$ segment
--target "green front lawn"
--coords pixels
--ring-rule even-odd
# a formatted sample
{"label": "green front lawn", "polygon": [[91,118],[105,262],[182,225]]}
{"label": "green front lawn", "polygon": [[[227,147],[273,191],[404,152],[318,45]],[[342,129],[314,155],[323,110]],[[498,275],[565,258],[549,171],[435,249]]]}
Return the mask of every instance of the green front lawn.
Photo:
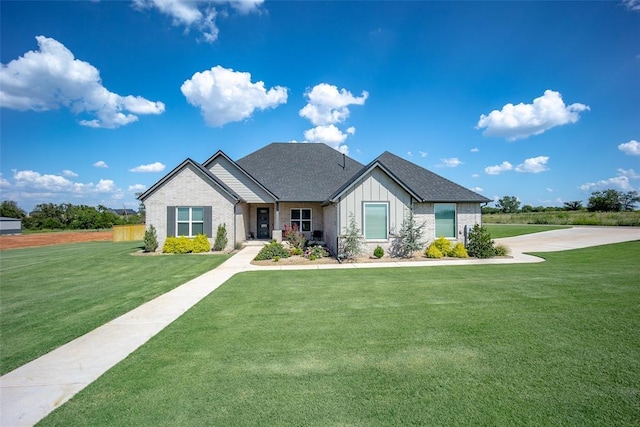
{"label": "green front lawn", "polygon": [[489,231],[492,238],[504,238],[547,231],[559,229],[571,228],[571,226],[561,226],[539,225],[515,224],[482,224]]}
{"label": "green front lawn", "polygon": [[1,251],[0,256],[0,372],[3,374],[63,344],[88,332],[105,323],[215,267],[229,256],[205,255],[163,256],[131,256],[133,252],[140,249],[141,242],[114,243],[110,242],[93,242]]}
{"label": "green front lawn", "polygon": [[43,425],[125,425],[148,426],[203,425],[318,425],[639,425],[640,410],[640,241],[580,250],[542,254],[548,261],[540,264],[405,268],[349,269],[322,271],[253,272],[237,275],[106,374],[44,420]]}

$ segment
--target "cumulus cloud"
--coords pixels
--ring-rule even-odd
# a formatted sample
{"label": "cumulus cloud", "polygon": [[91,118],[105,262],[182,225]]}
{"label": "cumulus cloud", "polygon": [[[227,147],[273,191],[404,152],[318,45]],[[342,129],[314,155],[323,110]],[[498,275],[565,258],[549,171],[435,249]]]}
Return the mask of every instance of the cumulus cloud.
{"label": "cumulus cloud", "polygon": [[596,182],[588,182],[579,186],[580,189],[586,191],[602,190],[610,188],[618,188],[624,191],[634,191],[635,189],[630,180],[635,180],[640,179],[640,174],[637,173],[632,169],[627,170],[619,168],[617,171],[617,176],[600,180]]}
{"label": "cumulus cloud", "polygon": [[470,189],[473,191],[476,192],[482,192],[485,190],[481,187],[474,187]]}
{"label": "cumulus cloud", "polygon": [[484,169],[485,173],[489,175],[497,175],[503,172],[512,170],[513,169],[513,165],[507,161],[503,161],[500,165],[489,166]]}
{"label": "cumulus cloud", "polygon": [[640,156],[640,144],[638,141],[634,140],[630,140],[629,142],[618,145],[618,149],[628,155]]}
{"label": "cumulus cloud", "polygon": [[476,129],[485,129],[482,135],[489,136],[504,137],[509,141],[513,141],[542,133],[556,126],[577,122],[580,117],[580,112],[590,110],[589,106],[579,103],[565,105],[560,93],[552,90],[546,90],[543,96],[534,99],[532,104],[521,103],[517,105],[507,104],[500,110],[495,110],[487,115],[482,114],[477,124]]}
{"label": "cumulus cloud", "polygon": [[186,0],[133,0],[133,7],[139,10],[156,9],[161,13],[172,18],[172,22],[174,26],[183,26],[187,34],[192,28],[200,32],[204,41],[209,43],[213,43],[218,39],[219,29],[216,20],[220,17],[225,17],[229,15],[226,6],[230,6],[234,10],[242,14],[246,14],[260,11],[260,7],[265,0],[202,0],[198,1]]}
{"label": "cumulus cloud", "polygon": [[166,166],[163,164],[159,162],[149,164],[145,165],[140,165],[133,168],[129,169],[130,172],[160,172],[164,170]]}
{"label": "cumulus cloud", "polygon": [[75,58],[72,52],[61,43],[52,38],[37,36],[39,51],[29,51],[19,58],[1,66],[0,71],[0,106],[17,110],[49,111],[64,107],[76,114],[82,114],[96,118],[78,121],[81,125],[99,128],[116,128],[137,121],[140,114],[161,114],[165,109],[163,102],[154,102],[138,96],[123,96],[109,91],[103,85],[98,69],[86,62]]}
{"label": "cumulus cloud", "polygon": [[622,4],[628,9],[634,11],[639,11],[640,13],[640,0],[622,0]]}
{"label": "cumulus cloud", "polygon": [[549,159],[549,156],[539,156],[537,157],[525,159],[523,163],[519,164],[515,169],[516,172],[525,173],[538,173],[543,172],[548,170],[546,165]]}
{"label": "cumulus cloud", "polygon": [[93,182],[85,183],[75,182],[59,175],[49,174],[42,174],[38,172],[30,170],[16,171],[12,172],[14,182],[11,186],[15,189],[26,193],[47,194],[52,195],[57,194],[61,196],[78,197],[101,193],[117,193],[120,191],[116,186],[113,180],[105,179],[100,179],[95,185]]}
{"label": "cumulus cloud", "polygon": [[[345,122],[350,114],[349,105],[364,105],[369,95],[367,91],[363,91],[360,96],[354,96],[351,92],[344,88],[339,90],[336,86],[325,83],[320,83],[304,94],[307,99],[307,103],[299,112],[300,116],[309,120],[316,127],[305,132],[305,137],[311,142],[323,142],[344,153],[348,153],[348,146],[342,145],[346,139],[346,136],[355,134],[356,129],[352,126],[347,128],[346,132],[342,132],[336,125]],[[307,137],[307,134],[316,137],[313,140]],[[322,136],[327,136],[329,139],[324,140]]]}
{"label": "cumulus cloud", "polygon": [[481,151],[477,148],[473,148],[469,150],[471,151],[469,152],[475,152],[473,153],[478,152]]}
{"label": "cumulus cloud", "polygon": [[445,158],[441,159],[441,166],[454,168],[464,163],[456,157],[451,157],[453,158]]}
{"label": "cumulus cloud", "polygon": [[71,178],[78,177],[78,174],[70,170],[66,170],[66,169],[62,171],[62,174],[63,176]]}
{"label": "cumulus cloud", "polygon": [[413,157],[413,153],[410,151],[408,151],[407,154],[407,156],[412,157]]}
{"label": "cumulus cloud", "polygon": [[266,90],[264,82],[260,81],[256,83],[251,82],[251,74],[247,72],[237,72],[232,69],[227,69],[220,66],[216,66],[202,72],[197,72],[181,86],[181,91],[191,105],[199,108],[207,124],[216,127],[220,127],[228,123],[244,120],[252,116],[256,109],[263,110],[276,107],[287,102],[288,92],[287,88],[279,86]]}
{"label": "cumulus cloud", "polygon": [[127,191],[130,192],[134,193],[143,192],[145,189],[146,191],[146,186],[142,184],[129,185]]}
{"label": "cumulus cloud", "polygon": [[101,160],[99,160],[93,164],[94,167],[101,168],[108,168],[108,167],[107,163]]}
{"label": "cumulus cloud", "polygon": [[428,153],[429,152],[419,151],[418,152],[422,158],[427,157]]}

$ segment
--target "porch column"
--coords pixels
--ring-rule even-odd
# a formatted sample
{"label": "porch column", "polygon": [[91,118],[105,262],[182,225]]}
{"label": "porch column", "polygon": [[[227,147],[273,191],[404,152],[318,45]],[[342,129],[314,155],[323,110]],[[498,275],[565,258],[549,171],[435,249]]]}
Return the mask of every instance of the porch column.
{"label": "porch column", "polygon": [[274,204],[275,205],[274,212],[274,230],[279,230],[281,229],[280,224],[279,202],[276,201]]}

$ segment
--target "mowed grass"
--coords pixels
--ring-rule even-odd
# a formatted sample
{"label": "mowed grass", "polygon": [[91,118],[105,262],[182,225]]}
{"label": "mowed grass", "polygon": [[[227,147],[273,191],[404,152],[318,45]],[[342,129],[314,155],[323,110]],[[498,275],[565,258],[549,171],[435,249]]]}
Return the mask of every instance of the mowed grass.
{"label": "mowed grass", "polygon": [[110,242],[93,242],[0,251],[0,369],[3,374],[30,361],[67,342],[88,332],[105,323],[215,267],[229,256],[206,255],[164,256],[131,256],[132,253],[140,249],[141,242],[114,243]]}
{"label": "mowed grass", "polygon": [[107,425],[165,426],[188,425],[234,426],[251,425],[357,425],[639,425],[640,411],[640,241],[544,255],[548,262],[540,264],[270,272],[250,272],[237,275],[42,422],[42,426]]}
{"label": "mowed grass", "polygon": [[489,232],[492,238],[504,238],[547,231],[567,228],[571,228],[571,226],[534,225],[521,224],[482,224]]}

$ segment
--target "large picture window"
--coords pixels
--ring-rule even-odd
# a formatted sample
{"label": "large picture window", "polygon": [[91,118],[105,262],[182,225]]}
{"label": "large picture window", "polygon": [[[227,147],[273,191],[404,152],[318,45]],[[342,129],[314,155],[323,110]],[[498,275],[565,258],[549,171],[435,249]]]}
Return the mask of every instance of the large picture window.
{"label": "large picture window", "polygon": [[436,231],[436,237],[456,238],[456,205],[452,203],[444,203],[440,204],[435,204],[434,207]]}
{"label": "large picture window", "polygon": [[291,227],[297,226],[298,230],[302,232],[310,232],[312,229],[312,209],[308,208],[296,208],[291,210],[291,219],[290,223]]}
{"label": "large picture window", "polygon": [[388,203],[364,203],[364,235],[367,240],[386,240],[388,237]]}
{"label": "large picture window", "polygon": [[181,236],[194,237],[199,234],[204,234],[204,207],[177,207],[176,217],[177,229],[176,235]]}

